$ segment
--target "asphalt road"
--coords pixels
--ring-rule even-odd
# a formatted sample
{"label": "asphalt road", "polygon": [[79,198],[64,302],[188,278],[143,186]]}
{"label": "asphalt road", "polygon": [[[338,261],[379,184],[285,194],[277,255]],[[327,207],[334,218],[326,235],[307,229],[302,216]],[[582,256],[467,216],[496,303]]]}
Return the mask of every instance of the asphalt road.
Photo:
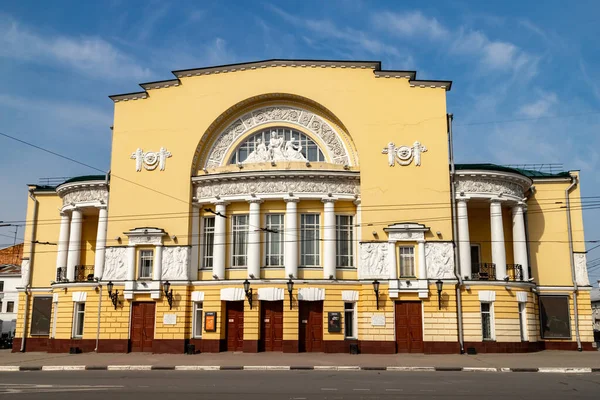
{"label": "asphalt road", "polygon": [[329,400],[420,399],[468,400],[473,399],[568,399],[580,398],[598,399],[600,395],[600,374],[489,373],[483,372],[415,372],[369,371],[328,372],[324,371],[146,371],[137,372],[97,371],[58,372],[0,372],[0,398],[23,399],[38,399],[59,398],[63,400],[88,400],[125,399],[162,400],[170,398],[193,398],[227,400],[254,400],[275,399],[302,400],[325,399]]}

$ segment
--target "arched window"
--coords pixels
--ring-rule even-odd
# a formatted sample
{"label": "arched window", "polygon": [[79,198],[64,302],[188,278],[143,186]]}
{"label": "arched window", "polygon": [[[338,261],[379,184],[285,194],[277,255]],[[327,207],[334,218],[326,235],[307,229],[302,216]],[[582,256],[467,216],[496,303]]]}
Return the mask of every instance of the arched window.
{"label": "arched window", "polygon": [[231,163],[235,164],[240,163],[252,163],[276,161],[303,161],[320,162],[325,161],[324,154],[315,142],[309,137],[303,133],[294,129],[286,128],[269,128],[249,136],[237,149],[231,159]]}

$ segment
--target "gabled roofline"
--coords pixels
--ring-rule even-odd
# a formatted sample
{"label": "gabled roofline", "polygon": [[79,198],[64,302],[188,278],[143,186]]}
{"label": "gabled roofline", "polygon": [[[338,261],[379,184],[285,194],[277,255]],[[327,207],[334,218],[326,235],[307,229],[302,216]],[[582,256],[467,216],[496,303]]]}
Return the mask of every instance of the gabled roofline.
{"label": "gabled roofline", "polygon": [[180,78],[185,77],[250,70],[271,67],[330,68],[372,69],[374,73],[375,77],[394,78],[403,78],[408,79],[412,87],[422,87],[443,88],[447,91],[451,91],[452,81],[434,80],[416,80],[416,71],[412,70],[381,70],[381,61],[371,61],[325,60],[302,59],[270,59],[265,60],[197,68],[170,71],[177,79],[163,80],[139,84],[145,91],[112,95],[108,97],[115,102],[131,100],[144,99],[149,97],[147,90],[181,85]]}

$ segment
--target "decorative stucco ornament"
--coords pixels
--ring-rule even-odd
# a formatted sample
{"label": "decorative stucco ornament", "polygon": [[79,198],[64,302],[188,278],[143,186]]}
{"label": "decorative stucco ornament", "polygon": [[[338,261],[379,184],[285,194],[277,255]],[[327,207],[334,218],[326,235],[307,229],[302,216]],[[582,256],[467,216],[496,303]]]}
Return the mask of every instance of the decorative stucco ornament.
{"label": "decorative stucco ornament", "polygon": [[142,166],[147,170],[151,171],[159,167],[160,171],[164,171],[166,166],[166,159],[172,156],[171,152],[168,151],[162,146],[158,152],[145,152],[140,148],[136,149],[136,151],[131,154],[130,158],[136,160],[136,171],[139,172],[142,170]]}
{"label": "decorative stucco ornament", "polygon": [[243,162],[243,164],[268,162],[275,161],[308,161],[302,154],[302,147],[298,142],[297,144],[294,137],[285,142],[283,135],[278,135],[276,131],[272,131],[270,134],[270,139],[268,145],[262,142],[262,139],[258,139],[255,148]]}
{"label": "decorative stucco ornament", "polygon": [[368,242],[366,243],[360,243],[360,256],[358,270],[359,279],[389,279],[388,250],[388,242]]}
{"label": "decorative stucco ornament", "polygon": [[397,163],[402,166],[407,166],[414,160],[416,166],[421,166],[421,153],[427,152],[427,148],[418,141],[415,141],[412,146],[404,146],[406,145],[396,146],[393,142],[389,142],[387,146],[382,150],[382,154],[388,154],[388,162],[389,166],[393,166]]}

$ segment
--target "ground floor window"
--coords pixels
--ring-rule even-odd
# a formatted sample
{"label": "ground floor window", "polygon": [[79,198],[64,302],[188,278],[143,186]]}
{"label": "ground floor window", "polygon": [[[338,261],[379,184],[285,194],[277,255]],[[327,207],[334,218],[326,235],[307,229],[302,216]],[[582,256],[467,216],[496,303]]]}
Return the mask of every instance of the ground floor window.
{"label": "ground floor window", "polygon": [[527,320],[526,303],[518,303],[519,307],[519,313],[520,331],[521,341],[527,341],[528,339],[527,328]]}
{"label": "ground floor window", "polygon": [[539,303],[541,326],[541,334],[543,339],[553,339],[557,338],[564,339],[571,339],[570,321],[569,300],[568,296],[546,295],[539,295]]}
{"label": "ground floor window", "polygon": [[31,335],[49,335],[50,331],[50,325],[52,305],[52,297],[47,297],[37,296],[39,297],[34,297],[32,310],[31,329],[30,331]]}
{"label": "ground floor window", "polygon": [[201,338],[202,336],[202,329],[203,307],[203,303],[201,302],[195,302],[194,305],[194,309],[193,320],[194,318],[193,327],[193,337],[196,338]]}
{"label": "ground floor window", "polygon": [[356,303],[352,302],[348,302],[344,304],[344,325],[345,329],[344,333],[346,339],[357,339],[357,328],[356,307]]}
{"label": "ground floor window", "polygon": [[494,340],[493,333],[493,303],[483,302],[481,304],[481,310],[482,332],[482,336],[483,340]]}
{"label": "ground floor window", "polygon": [[84,322],[85,306],[85,302],[77,302],[74,307],[73,330],[72,334],[73,338],[81,338],[83,335]]}

